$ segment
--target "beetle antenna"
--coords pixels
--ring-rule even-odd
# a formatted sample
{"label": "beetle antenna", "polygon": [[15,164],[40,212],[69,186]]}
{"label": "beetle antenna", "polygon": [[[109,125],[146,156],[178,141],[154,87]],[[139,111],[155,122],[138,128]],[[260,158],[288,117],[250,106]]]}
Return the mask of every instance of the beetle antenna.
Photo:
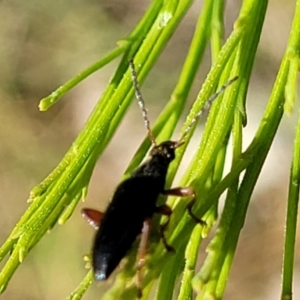
{"label": "beetle antenna", "polygon": [[219,95],[225,91],[227,87],[229,87],[232,83],[238,79],[238,76],[234,76],[236,77],[231,78],[228,82],[221,86],[217,92],[210,96],[210,97],[207,101],[205,106],[200,110],[192,120],[181,137],[178,141],[178,145],[181,145],[186,137],[188,133],[199,118],[205,110],[210,108],[212,105],[214,101]]}
{"label": "beetle antenna", "polygon": [[150,127],[150,122],[148,116],[146,107],[140,90],[136,72],[134,64],[132,58],[129,62],[129,63],[131,70],[131,75],[133,83],[134,88],[135,90],[135,94],[136,98],[138,101],[139,106],[142,112],[142,114],[149,138],[150,138],[151,142],[154,146],[156,145],[156,141],[152,131]]}

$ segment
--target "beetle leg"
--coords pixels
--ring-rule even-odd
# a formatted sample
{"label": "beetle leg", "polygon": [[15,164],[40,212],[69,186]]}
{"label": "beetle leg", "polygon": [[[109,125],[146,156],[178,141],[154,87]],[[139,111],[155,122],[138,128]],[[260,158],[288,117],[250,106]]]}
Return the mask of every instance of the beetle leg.
{"label": "beetle leg", "polygon": [[203,226],[207,225],[206,224],[206,222],[197,217],[192,211],[192,209],[195,203],[196,199],[196,194],[194,190],[192,188],[188,187],[176,187],[178,188],[174,188],[167,190],[166,190],[162,193],[165,195],[183,197],[193,197],[191,201],[187,204],[187,209],[190,216],[193,220]]}
{"label": "beetle leg", "polygon": [[172,213],[172,212],[171,208],[167,205],[162,205],[157,207],[156,208],[156,213],[158,213],[167,216],[167,220],[164,224],[160,226],[160,233],[162,241],[165,247],[168,252],[175,252],[175,250],[172,246],[168,244],[164,233],[170,221],[170,217]]}
{"label": "beetle leg", "polygon": [[96,229],[96,230],[99,229],[100,224],[104,214],[101,212],[100,211],[88,208],[84,208],[81,210],[81,214],[82,216],[89,224],[90,225]]}
{"label": "beetle leg", "polygon": [[138,250],[137,259],[137,283],[136,281],[138,292],[138,298],[139,300],[142,296],[142,274],[141,270],[145,265],[145,255],[146,257],[148,239],[151,226],[151,219],[146,219],[143,223],[143,225],[140,242]]}

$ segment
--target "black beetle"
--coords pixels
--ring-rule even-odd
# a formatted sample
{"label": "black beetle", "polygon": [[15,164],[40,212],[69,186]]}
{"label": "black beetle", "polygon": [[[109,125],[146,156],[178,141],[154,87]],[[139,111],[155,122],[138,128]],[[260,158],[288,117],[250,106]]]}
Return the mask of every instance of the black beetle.
{"label": "black beetle", "polygon": [[[94,274],[96,280],[103,280],[107,279],[127,253],[138,236],[142,233],[138,256],[138,262],[137,267],[139,271],[144,266],[144,259],[150,227],[150,222],[154,213],[159,213],[168,216],[167,222],[161,228],[161,235],[163,243],[168,251],[174,250],[167,242],[164,235],[164,230],[169,222],[169,218],[172,212],[170,207],[166,205],[159,206],[155,205],[160,194],[187,197],[193,197],[187,208],[191,217],[198,223],[205,224],[192,213],[192,207],[195,200],[195,194],[192,188],[186,187],[181,187],[165,190],[165,182],[169,164],[175,159],[175,150],[182,145],[186,135],[203,111],[202,109],[191,122],[184,134],[178,141],[166,141],[157,145],[149,124],[146,108],[139,89],[133,62],[129,61],[132,73],[132,77],[137,99],[142,110],[145,124],[153,146],[150,152],[150,159],[137,168],[130,177],[119,184],[105,213],[86,208],[82,210],[82,214],[89,223],[98,229],[94,241],[92,252],[92,266]],[[228,86],[238,78],[235,77],[222,86],[218,92],[210,97],[208,101],[210,106],[215,98]],[[141,286],[141,275],[138,271],[138,280],[137,282],[140,296]]]}

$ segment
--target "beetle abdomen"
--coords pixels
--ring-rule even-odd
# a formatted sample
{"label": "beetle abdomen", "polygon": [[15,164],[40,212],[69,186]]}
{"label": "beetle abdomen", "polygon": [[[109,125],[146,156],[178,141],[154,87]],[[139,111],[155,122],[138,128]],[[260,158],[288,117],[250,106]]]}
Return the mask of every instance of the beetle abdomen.
{"label": "beetle abdomen", "polygon": [[138,178],[126,180],[120,184],[116,190],[112,200],[107,209],[104,215],[99,229],[95,237],[93,249],[93,267],[96,280],[106,280],[124,257],[142,230],[143,223],[147,218],[151,218],[155,211],[157,199],[161,188],[156,188],[148,182],[152,178]]}

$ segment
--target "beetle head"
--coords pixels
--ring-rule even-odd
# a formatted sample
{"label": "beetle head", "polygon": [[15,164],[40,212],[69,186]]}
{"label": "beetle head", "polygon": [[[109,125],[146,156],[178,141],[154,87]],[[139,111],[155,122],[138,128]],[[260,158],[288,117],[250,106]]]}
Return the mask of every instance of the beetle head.
{"label": "beetle head", "polygon": [[150,153],[150,154],[152,157],[156,156],[161,157],[169,161],[172,161],[175,157],[175,150],[183,144],[183,142],[165,141],[158,145],[153,147]]}

